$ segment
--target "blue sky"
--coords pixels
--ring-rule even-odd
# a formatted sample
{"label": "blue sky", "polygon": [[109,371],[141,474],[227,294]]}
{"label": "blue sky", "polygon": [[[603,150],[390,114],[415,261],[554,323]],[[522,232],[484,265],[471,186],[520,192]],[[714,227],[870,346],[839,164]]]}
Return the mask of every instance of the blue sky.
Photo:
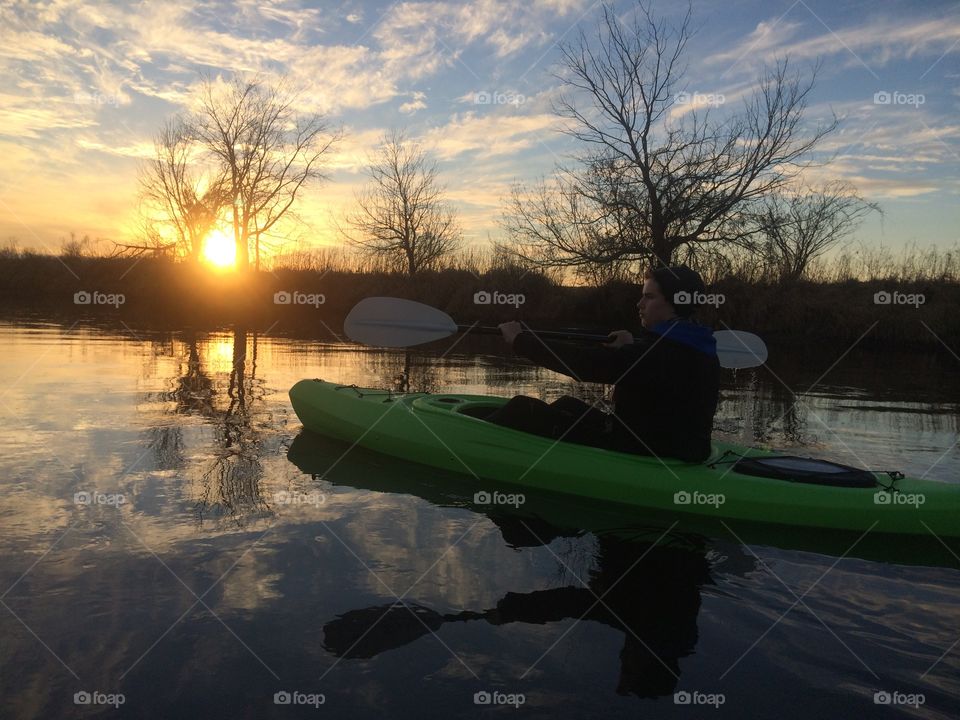
{"label": "blue sky", "polygon": [[[329,162],[330,181],[306,194],[303,207],[315,244],[339,243],[334,229],[363,183],[362,167],[384,131],[402,127],[434,156],[470,243],[500,237],[501,207],[512,183],[534,181],[578,150],[573,141],[558,132],[559,120],[550,109],[560,90],[557,44],[595,31],[600,5],[584,0],[336,3],[264,2],[53,2],[4,2],[0,16],[0,243],[16,236],[21,246],[54,249],[70,230],[121,240],[136,229],[136,166],[152,152],[152,137],[166,118],[190,108],[202,75],[285,74],[301,91],[301,110],[323,113],[347,134]],[[856,2],[729,0],[693,3],[695,34],[687,55],[686,92],[724,96],[723,110],[736,108],[764,65],[784,56],[806,71],[818,60],[823,64],[807,115],[811,126],[836,111],[843,124],[821,147],[832,161],[811,173],[810,180],[844,179],[885,211],[865,224],[856,237],[870,244],[952,247],[960,235],[960,4],[953,2]],[[678,20],[685,8],[676,2],[653,2],[655,12]],[[477,103],[478,93],[513,102]],[[632,13],[634,3],[618,2],[618,13]],[[888,105],[874,101],[878,92],[891,93]]]}

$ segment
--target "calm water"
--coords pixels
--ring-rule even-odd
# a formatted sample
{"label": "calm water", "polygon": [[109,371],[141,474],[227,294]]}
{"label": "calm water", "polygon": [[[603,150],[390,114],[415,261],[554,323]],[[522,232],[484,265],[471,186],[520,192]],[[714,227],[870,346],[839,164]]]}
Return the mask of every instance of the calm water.
{"label": "calm water", "polygon": [[[533,517],[477,508],[466,480],[303,434],[285,391],[304,376],[387,387],[406,369],[413,390],[591,396],[599,390],[508,361],[495,343],[406,355],[331,342],[295,340],[237,332],[178,334],[29,322],[1,323],[0,456],[0,678],[2,717],[458,717],[829,717],[886,716],[956,718],[960,708],[960,558],[933,538],[855,542],[843,537],[817,553],[805,541],[743,544],[746,528],[711,538],[631,517],[620,533],[601,532],[568,505],[545,498]],[[779,359],[773,353],[773,371],[726,373],[717,436],[959,483],[957,361],[844,356]],[[892,705],[875,705],[877,691],[896,698]],[[886,548],[911,562],[883,562]],[[475,693],[490,693],[491,705],[475,704]]]}

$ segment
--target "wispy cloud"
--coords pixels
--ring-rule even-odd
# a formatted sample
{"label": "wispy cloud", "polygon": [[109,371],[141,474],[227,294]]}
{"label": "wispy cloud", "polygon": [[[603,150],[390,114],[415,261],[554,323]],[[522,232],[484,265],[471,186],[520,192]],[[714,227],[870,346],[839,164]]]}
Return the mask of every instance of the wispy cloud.
{"label": "wispy cloud", "polygon": [[819,149],[820,157],[828,159],[828,163],[811,169],[806,176],[811,181],[842,179],[850,183],[866,196],[874,200],[909,198],[936,192],[954,192],[960,178],[957,170],[960,164],[949,161],[951,149],[960,145],[960,124],[939,120],[934,114],[912,109],[892,112],[889,107],[858,103],[839,108],[846,117],[839,131],[827,137]]}
{"label": "wispy cloud", "polygon": [[[912,58],[918,56],[935,56],[944,52],[960,38],[960,17],[894,18],[879,18],[852,26],[826,27],[802,5],[798,3],[780,23],[774,20],[760,21],[752,32],[735,45],[712,54],[705,59],[704,65],[741,64],[745,69],[788,56],[793,60],[812,60],[844,56],[842,66],[859,65],[861,61],[869,67],[880,69],[895,60]],[[813,35],[801,36],[812,29]]]}
{"label": "wispy cloud", "polygon": [[19,95],[0,93],[0,136],[21,139],[38,139],[47,131],[54,130],[87,128],[97,125],[96,108],[82,103],[75,102],[73,97],[52,97],[45,98],[34,95]]}
{"label": "wispy cloud", "polygon": [[111,155],[128,158],[133,158],[139,160],[153,158],[155,151],[153,143],[147,142],[136,142],[128,145],[116,144],[105,144],[96,140],[85,139],[81,138],[77,143],[78,147],[87,150],[92,150]]}
{"label": "wispy cloud", "polygon": [[402,114],[412,114],[427,107],[425,100],[426,94],[422,92],[414,92],[411,100],[400,105],[399,110]]}
{"label": "wispy cloud", "polygon": [[446,125],[429,130],[422,138],[425,145],[433,149],[436,155],[442,159],[450,160],[468,154],[482,158],[504,155],[514,155],[533,146],[557,124],[557,118],[551,115],[509,115],[502,113],[484,115],[469,112],[454,116]]}

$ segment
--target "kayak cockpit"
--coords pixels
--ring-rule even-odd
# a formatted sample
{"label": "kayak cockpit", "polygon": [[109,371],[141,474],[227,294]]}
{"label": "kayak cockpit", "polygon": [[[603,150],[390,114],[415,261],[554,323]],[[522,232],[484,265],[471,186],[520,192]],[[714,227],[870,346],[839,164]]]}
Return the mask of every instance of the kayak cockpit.
{"label": "kayak cockpit", "polygon": [[431,396],[427,395],[416,400],[414,405],[419,409],[426,409],[443,411],[451,414],[467,416],[476,419],[485,420],[495,411],[504,405],[509,400],[506,398],[483,396],[455,395],[443,395]]}
{"label": "kayak cockpit", "polygon": [[[876,472],[817,458],[779,454],[769,451],[753,449],[725,448],[714,443],[714,454],[706,463],[709,467],[726,466],[732,471],[742,475],[800,483],[847,488],[869,488],[880,487],[893,490],[892,484],[904,476],[897,471],[884,471],[892,481],[889,487],[880,483]],[[718,455],[717,450],[723,451]]]}

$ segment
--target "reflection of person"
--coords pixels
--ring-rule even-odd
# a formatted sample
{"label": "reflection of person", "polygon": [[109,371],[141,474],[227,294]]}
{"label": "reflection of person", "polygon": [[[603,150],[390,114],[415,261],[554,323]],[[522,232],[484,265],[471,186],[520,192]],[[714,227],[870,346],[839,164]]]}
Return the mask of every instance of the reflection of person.
{"label": "reflection of person", "polygon": [[709,565],[702,551],[601,536],[594,570],[584,580],[586,587],[563,587],[524,593],[507,593],[493,609],[482,612],[467,611],[443,615],[426,607],[403,601],[349,611],[324,625],[324,647],[337,656],[347,658],[368,658],[410,643],[441,628],[445,623],[484,620],[496,626],[515,622],[542,624],[570,619],[599,622],[624,633],[617,693],[642,697],[668,696],[675,691],[680,674],[679,659],[692,653],[698,640],[697,617],[701,601],[699,587],[710,580]]}
{"label": "reflection of person", "polygon": [[614,414],[606,414],[573,397],[563,397],[551,404],[530,397],[516,396],[487,419],[494,423],[556,439],[636,453],[677,458],[700,463],[709,456],[713,417],[717,407],[719,388],[719,365],[712,331],[691,321],[697,295],[702,296],[705,289],[699,274],[683,265],[648,271],[638,309],[643,331],[636,339],[627,329],[610,333],[611,342],[602,347],[585,347],[559,342],[545,342],[514,321],[499,325],[504,337],[515,351],[541,366],[583,381],[614,384]]}
{"label": "reflection of person", "polygon": [[709,580],[709,564],[703,554],[684,549],[646,545],[601,537],[596,567],[586,579],[587,587],[566,587],[523,593],[508,593],[485,618],[492,624],[519,622],[543,624],[571,618],[595,621],[624,632],[625,640],[620,654],[621,668],[616,691],[622,695],[632,694],[642,697],[667,696],[675,691],[680,673],[678,659],[692,653],[698,638],[697,617],[701,601],[699,587]]}

